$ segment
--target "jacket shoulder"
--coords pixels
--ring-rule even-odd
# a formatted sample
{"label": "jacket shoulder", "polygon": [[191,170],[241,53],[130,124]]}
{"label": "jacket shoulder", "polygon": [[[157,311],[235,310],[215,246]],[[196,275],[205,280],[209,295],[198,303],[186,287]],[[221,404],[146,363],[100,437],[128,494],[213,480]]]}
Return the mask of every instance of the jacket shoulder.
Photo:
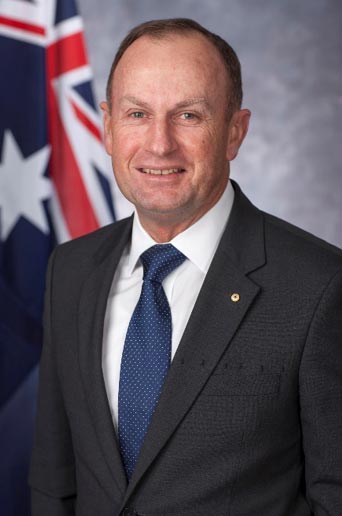
{"label": "jacket shoulder", "polygon": [[50,258],[50,262],[54,264],[54,268],[66,275],[68,271],[73,271],[77,270],[80,274],[85,273],[97,263],[99,263],[115,249],[124,247],[129,238],[132,222],[132,217],[129,217],[100,228],[88,234],[58,245],[54,250]]}
{"label": "jacket shoulder", "polygon": [[109,242],[114,242],[131,227],[132,217],[129,217],[102,227],[92,232],[74,239],[58,245],[56,249],[60,255],[67,255],[80,252],[90,254],[96,253],[102,246]]}
{"label": "jacket shoulder", "polygon": [[290,264],[305,264],[305,267],[311,267],[313,272],[317,271],[321,272],[333,273],[342,270],[342,250],[337,247],[306,231],[285,221],[267,213],[263,213],[265,222],[265,240],[268,253],[272,255],[281,254],[288,260]]}

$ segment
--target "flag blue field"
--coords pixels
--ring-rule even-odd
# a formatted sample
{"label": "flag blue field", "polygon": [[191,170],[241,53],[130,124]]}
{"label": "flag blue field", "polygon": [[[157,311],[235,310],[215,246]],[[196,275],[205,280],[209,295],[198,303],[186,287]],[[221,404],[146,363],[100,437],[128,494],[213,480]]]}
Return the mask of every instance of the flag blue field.
{"label": "flag blue field", "polygon": [[103,150],[101,124],[94,102],[91,85],[92,76],[85,49],[82,24],[74,0],[1,0],[0,7],[0,277],[0,434],[1,450],[0,473],[0,516],[29,516],[27,472],[29,461],[37,384],[37,365],[40,356],[42,340],[42,316],[45,273],[48,257],[56,243],[82,235],[114,220],[112,197],[112,179]]}

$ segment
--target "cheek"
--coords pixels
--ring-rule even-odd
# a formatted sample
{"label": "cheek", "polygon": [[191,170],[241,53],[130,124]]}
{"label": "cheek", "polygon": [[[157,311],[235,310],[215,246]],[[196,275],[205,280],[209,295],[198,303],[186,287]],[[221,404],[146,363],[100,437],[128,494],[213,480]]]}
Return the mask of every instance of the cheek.
{"label": "cheek", "polygon": [[184,141],[183,145],[187,147],[192,154],[194,158],[198,157],[199,161],[206,161],[210,160],[211,154],[215,153],[215,149],[217,146],[218,139],[217,141],[216,131],[212,128],[207,125],[202,127],[196,127],[192,134],[182,135],[183,137],[180,141]]}
{"label": "cheek", "polygon": [[129,161],[131,158],[137,151],[139,147],[137,143],[137,138],[133,134],[125,135],[124,131],[113,132],[112,145],[112,158],[113,162],[120,162],[120,163]]}
{"label": "cheek", "polygon": [[121,153],[125,153],[136,150],[144,146],[145,135],[142,127],[138,128],[129,126],[119,126],[121,127],[114,128],[112,132],[113,150],[115,148],[117,152]]}
{"label": "cheek", "polygon": [[194,162],[200,162],[205,160],[208,154],[208,150],[210,150],[210,145],[208,139],[202,131],[201,134],[195,134],[189,135],[184,133],[178,137],[179,146],[182,150],[184,154]]}

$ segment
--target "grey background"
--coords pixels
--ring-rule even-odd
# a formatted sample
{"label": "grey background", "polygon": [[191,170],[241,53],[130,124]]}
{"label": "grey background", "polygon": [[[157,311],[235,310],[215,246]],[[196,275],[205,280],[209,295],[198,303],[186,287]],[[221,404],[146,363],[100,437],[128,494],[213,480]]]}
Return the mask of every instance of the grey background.
{"label": "grey background", "polygon": [[[89,58],[95,75],[95,92],[98,101],[104,98],[106,78],[113,56],[120,41],[133,26],[145,20],[168,17],[192,17],[227,40],[238,53],[242,65],[244,88],[244,106],[253,110],[250,131],[237,159],[232,164],[232,177],[236,179],[249,197],[256,205],[301,227],[337,245],[342,247],[342,180],[341,167],[342,125],[342,0],[140,0],[79,0],[79,8],[84,20]],[[119,216],[123,216],[128,207],[117,202]]]}

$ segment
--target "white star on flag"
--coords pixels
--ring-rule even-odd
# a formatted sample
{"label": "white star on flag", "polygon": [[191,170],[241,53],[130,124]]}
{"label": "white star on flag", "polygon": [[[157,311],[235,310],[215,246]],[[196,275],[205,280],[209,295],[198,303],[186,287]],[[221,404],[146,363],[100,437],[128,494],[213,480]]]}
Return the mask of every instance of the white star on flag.
{"label": "white star on flag", "polygon": [[44,176],[50,153],[50,146],[47,145],[36,152],[25,158],[22,154],[15,140],[10,131],[6,131],[4,135],[2,158],[0,165],[0,239],[5,240],[21,217],[25,218],[46,234],[49,232],[49,226],[43,206],[42,201],[51,197],[52,193],[51,181]]}

